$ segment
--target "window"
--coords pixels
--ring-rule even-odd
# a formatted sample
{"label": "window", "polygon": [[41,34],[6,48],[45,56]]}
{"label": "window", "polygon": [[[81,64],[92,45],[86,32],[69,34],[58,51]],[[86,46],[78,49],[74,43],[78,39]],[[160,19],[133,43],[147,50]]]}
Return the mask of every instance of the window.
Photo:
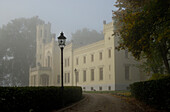
{"label": "window", "polygon": [[79,72],[77,70],[76,75],[76,82],[79,82]]}
{"label": "window", "polygon": [[84,63],[86,63],[86,56],[84,56]]}
{"label": "window", "polygon": [[95,61],[94,60],[94,55],[92,53],[91,58],[91,62]]}
{"label": "window", "polygon": [[112,38],[108,37],[108,41],[109,40]]}
{"label": "window", "polygon": [[111,90],[111,86],[110,87],[109,85],[108,90]]}
{"label": "window", "polygon": [[65,83],[67,83],[67,73],[65,73]]}
{"label": "window", "polygon": [[94,90],[92,86],[91,89],[92,92]]}
{"label": "window", "polygon": [[32,85],[31,86],[35,85],[34,84],[33,80],[34,82],[33,77],[32,75],[31,77],[31,83]]}
{"label": "window", "polygon": [[69,62],[69,58],[65,58],[65,67],[68,67],[70,63]]}
{"label": "window", "polygon": [[76,63],[78,66],[78,58],[76,58]]}
{"label": "window", "polygon": [[128,50],[126,48],[125,53],[125,58],[128,58]]}
{"label": "window", "polygon": [[68,61],[67,61],[69,67],[70,62],[69,61],[70,61],[68,57]]}
{"label": "window", "polygon": [[86,70],[84,70],[83,73],[83,80],[85,83],[86,79]]}
{"label": "window", "polygon": [[36,75],[33,76],[34,82],[34,87],[36,84]]}
{"label": "window", "polygon": [[47,65],[49,68],[51,64],[50,62],[51,60],[50,61],[50,56],[48,56],[47,61],[48,62]]}
{"label": "window", "polygon": [[99,68],[99,80],[103,80],[103,68]]}
{"label": "window", "polygon": [[102,52],[100,52],[99,55],[99,59],[102,60]]}
{"label": "window", "polygon": [[91,69],[91,81],[94,81],[94,69]]}
{"label": "window", "polygon": [[99,90],[102,91],[102,87],[100,85]]}
{"label": "window", "polygon": [[109,49],[108,52],[108,57],[111,58],[111,49]]}
{"label": "window", "polygon": [[70,83],[70,73],[68,73],[68,83]]}
{"label": "window", "polygon": [[65,58],[65,67],[67,67],[67,60]]}
{"label": "window", "polygon": [[129,80],[129,66],[125,66],[125,80]]}

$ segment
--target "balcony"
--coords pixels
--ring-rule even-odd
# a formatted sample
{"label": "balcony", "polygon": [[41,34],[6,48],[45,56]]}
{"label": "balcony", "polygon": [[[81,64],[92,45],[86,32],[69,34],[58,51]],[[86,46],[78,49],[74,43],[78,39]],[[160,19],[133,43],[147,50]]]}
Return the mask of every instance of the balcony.
{"label": "balcony", "polygon": [[37,66],[39,67],[30,68],[31,73],[32,72],[37,71],[51,71],[51,67],[43,67]]}

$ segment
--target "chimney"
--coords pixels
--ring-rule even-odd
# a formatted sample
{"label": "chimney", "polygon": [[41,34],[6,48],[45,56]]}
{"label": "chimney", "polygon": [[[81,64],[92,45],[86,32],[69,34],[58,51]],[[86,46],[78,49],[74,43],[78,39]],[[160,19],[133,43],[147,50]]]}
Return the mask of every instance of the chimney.
{"label": "chimney", "polygon": [[106,20],[105,21],[104,19],[103,24],[106,24]]}

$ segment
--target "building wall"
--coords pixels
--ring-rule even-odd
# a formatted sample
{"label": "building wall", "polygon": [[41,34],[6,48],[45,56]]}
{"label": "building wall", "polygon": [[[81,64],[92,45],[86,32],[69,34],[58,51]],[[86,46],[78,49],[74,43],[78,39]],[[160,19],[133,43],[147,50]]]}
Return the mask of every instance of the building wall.
{"label": "building wall", "polygon": [[[131,83],[137,81],[143,80],[142,74],[137,67],[141,63],[136,61],[129,53],[125,55],[125,50],[118,51],[114,48],[119,45],[118,44],[119,39],[119,35],[114,35],[115,33],[114,25],[114,21],[108,23],[104,22],[103,27],[104,40],[99,41],[92,44],[81,47],[74,50],[72,43],[66,45],[64,49],[63,60],[63,65],[64,69],[63,76],[64,86],[81,86],[84,91],[98,90],[102,91],[105,90],[121,90],[125,89]],[[40,86],[42,82],[42,75],[46,73],[49,77],[49,82],[48,86],[61,86],[61,69],[60,65],[61,65],[60,59],[61,61],[60,49],[56,40],[55,39],[55,35],[50,34],[50,25],[45,25],[37,26],[37,49],[36,62],[41,64],[43,68],[39,69],[34,68],[30,69],[30,86]],[[41,38],[39,33],[45,29],[49,31],[48,35],[52,38],[50,39],[45,37]],[[50,67],[48,64],[48,56],[50,56]],[[36,76],[36,85],[34,82]],[[42,41],[46,38],[46,42]],[[42,54],[41,59],[40,54]]]}
{"label": "building wall", "polygon": [[73,60],[73,54],[72,47],[72,43],[68,45],[64,48],[63,59],[63,66],[64,72],[63,73],[64,85],[67,86],[73,86],[73,76],[74,78],[73,74],[74,76],[73,71],[73,64],[72,66]]}
{"label": "building wall", "polygon": [[61,79],[59,78],[61,78],[60,73],[61,73],[60,70],[61,70],[60,67],[61,63],[60,65],[61,61],[59,60],[61,60],[60,51],[60,47],[59,49],[57,41],[53,40],[53,51],[52,58],[53,56],[52,62],[53,60],[52,71],[53,76],[52,74],[53,77],[52,78],[52,82],[51,86],[57,86],[61,85],[60,82]]}
{"label": "building wall", "polygon": [[[30,81],[29,85],[32,86],[47,86],[42,84],[42,79],[43,81],[45,80],[47,85],[50,86],[56,86],[60,84],[58,83],[57,82],[57,76],[60,75],[60,61],[59,56],[60,56],[58,44],[55,39],[55,35],[50,33],[51,28],[51,24],[49,23],[47,24],[41,25],[37,25],[36,43],[36,67],[30,69]],[[37,83],[35,84],[34,82],[36,79]],[[44,80],[41,78],[45,77]],[[46,80],[47,78],[48,80],[47,82]]]}
{"label": "building wall", "polygon": [[[116,90],[123,90],[128,88],[126,87],[130,86],[128,85],[134,82],[144,80],[141,76],[142,72],[140,71],[139,66],[142,63],[140,62],[135,60],[133,56],[126,50],[119,50],[121,51],[115,50],[115,80]],[[120,38],[119,35],[120,34],[115,34],[118,36],[115,36],[115,40],[114,42],[115,46],[118,46],[118,42]]]}
{"label": "building wall", "polygon": [[[107,84],[112,83],[112,79],[111,81],[106,74],[106,72],[107,66],[105,62],[106,62],[106,57],[104,44],[104,40],[103,40],[96,43],[83,47],[79,48],[74,50],[74,68],[76,68],[79,74],[79,81],[77,83],[78,86],[82,86],[84,90],[91,90],[91,88],[96,89],[94,90],[99,90],[99,87],[102,87],[103,90],[107,88],[104,88],[104,84],[106,86]],[[101,79],[100,80],[99,69],[102,68],[103,68],[103,78]],[[91,79],[91,69],[94,69],[94,80]],[[86,79],[84,82],[84,71],[86,71]],[[102,59],[100,59],[100,53],[102,53]],[[91,58],[92,54],[94,58],[92,62]],[[86,62],[84,62],[84,58],[86,58]],[[77,62],[78,59],[78,64]]]}
{"label": "building wall", "polygon": [[38,63],[42,66],[44,66],[45,62],[44,64],[44,60],[45,56],[44,58],[45,54],[45,47],[46,43],[50,41],[51,37],[51,33],[50,32],[51,28],[51,24],[50,23],[42,25],[37,25],[36,41],[37,46],[36,44],[36,66]]}
{"label": "building wall", "polygon": [[[39,79],[38,81],[39,78],[38,75],[38,71],[33,71],[30,69],[29,82],[29,86],[38,86]],[[31,71],[32,71],[32,72],[31,73]]]}

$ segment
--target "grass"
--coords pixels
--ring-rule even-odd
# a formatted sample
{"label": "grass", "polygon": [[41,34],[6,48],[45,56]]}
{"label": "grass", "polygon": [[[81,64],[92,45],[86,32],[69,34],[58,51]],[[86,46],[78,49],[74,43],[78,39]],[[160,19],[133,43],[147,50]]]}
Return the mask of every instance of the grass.
{"label": "grass", "polygon": [[130,97],[131,96],[131,92],[128,90],[122,90],[118,91],[84,91],[84,93],[107,93],[115,95],[123,96]]}

